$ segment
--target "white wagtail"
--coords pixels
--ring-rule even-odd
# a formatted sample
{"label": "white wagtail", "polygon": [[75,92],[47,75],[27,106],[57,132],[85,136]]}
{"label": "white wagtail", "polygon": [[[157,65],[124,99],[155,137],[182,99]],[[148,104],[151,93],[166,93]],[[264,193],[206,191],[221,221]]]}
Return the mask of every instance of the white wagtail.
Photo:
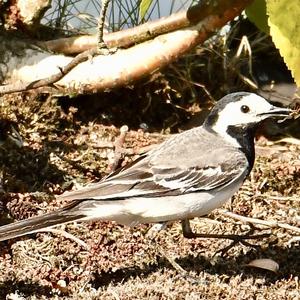
{"label": "white wagtail", "polygon": [[89,221],[93,220],[112,221],[122,224],[132,226],[142,223],[155,223],[179,220],[183,220],[183,229],[189,234],[189,219],[202,216],[221,206],[237,192],[248,174],[252,169],[255,157],[254,146],[254,134],[259,123],[268,118],[283,118],[288,116],[291,110],[272,106],[263,98],[253,93],[239,92],[225,96],[217,103],[208,116],[203,125],[173,136],[133,162],[111,174],[103,180],[98,183],[90,185],[80,190],[66,193],[58,197],[71,201],[67,206],[56,211],[17,222],[0,227],[0,241],[9,239],[39,231],[44,228],[74,221]]}

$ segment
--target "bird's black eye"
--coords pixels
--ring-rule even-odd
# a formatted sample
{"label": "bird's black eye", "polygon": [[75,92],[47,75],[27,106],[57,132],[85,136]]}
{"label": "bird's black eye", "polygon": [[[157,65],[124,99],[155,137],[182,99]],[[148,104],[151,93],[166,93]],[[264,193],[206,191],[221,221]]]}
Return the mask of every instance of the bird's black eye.
{"label": "bird's black eye", "polygon": [[246,105],[242,105],[241,107],[241,111],[244,113],[248,113],[250,110],[250,108]]}

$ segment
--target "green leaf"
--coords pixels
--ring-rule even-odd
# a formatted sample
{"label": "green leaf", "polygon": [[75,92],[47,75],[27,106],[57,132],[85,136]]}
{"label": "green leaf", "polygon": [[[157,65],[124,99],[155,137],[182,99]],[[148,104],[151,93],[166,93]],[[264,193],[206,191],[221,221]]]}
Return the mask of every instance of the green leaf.
{"label": "green leaf", "polygon": [[277,47],[286,64],[291,71],[296,83],[299,88],[300,86],[300,18],[300,6],[299,0],[267,0],[267,14],[269,15],[269,19],[268,23],[270,27],[270,34],[276,47]]}
{"label": "green leaf", "polygon": [[139,11],[140,20],[143,20],[153,0],[141,0],[140,4]]}
{"label": "green leaf", "polygon": [[247,7],[245,11],[247,16],[249,20],[253,23],[262,31],[268,34],[269,34],[268,18],[266,10],[266,1],[264,0],[255,0],[252,4]]}

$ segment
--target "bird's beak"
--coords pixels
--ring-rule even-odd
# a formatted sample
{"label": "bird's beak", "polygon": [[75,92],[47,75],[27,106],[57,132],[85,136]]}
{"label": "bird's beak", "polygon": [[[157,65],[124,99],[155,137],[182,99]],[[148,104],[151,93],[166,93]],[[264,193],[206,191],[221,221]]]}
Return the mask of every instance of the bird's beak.
{"label": "bird's beak", "polygon": [[262,116],[266,118],[291,118],[290,114],[293,112],[291,109],[286,108],[282,108],[274,106],[271,106],[270,110],[266,112],[259,114],[259,116]]}

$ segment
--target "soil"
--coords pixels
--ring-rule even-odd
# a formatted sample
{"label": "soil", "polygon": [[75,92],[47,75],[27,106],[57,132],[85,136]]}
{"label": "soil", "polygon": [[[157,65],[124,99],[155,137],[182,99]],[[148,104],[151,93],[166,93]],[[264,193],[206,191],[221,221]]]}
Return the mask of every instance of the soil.
{"label": "soil", "polygon": [[[237,243],[226,249],[233,241],[221,239],[187,239],[182,236],[180,222],[174,222],[155,236],[146,235],[151,225],[142,225],[130,228],[111,223],[74,223],[58,227],[60,233],[44,232],[0,243],[0,299],[206,299],[300,299],[299,284],[300,269],[299,250],[299,241],[293,238],[299,235],[300,218],[299,213],[300,175],[299,140],[292,138],[284,139],[277,133],[277,141],[271,141],[262,136],[256,141],[257,157],[253,171],[241,189],[224,208],[240,215],[270,221],[271,226],[252,225],[235,220],[224,215],[220,209],[206,217],[193,220],[193,228],[201,233],[244,234],[252,230],[254,234],[269,233],[268,237],[247,241],[254,246]],[[65,204],[56,200],[55,196],[67,190],[77,189],[91,182],[98,181],[110,172],[115,152],[114,142],[120,134],[120,127],[125,124],[129,127],[120,166],[138,157],[139,153],[162,141],[172,132],[177,132],[191,126],[192,116],[201,114],[210,104],[182,106],[164,100],[160,106],[158,100],[148,99],[152,101],[149,111],[149,103],[132,100],[125,105],[118,101],[108,102],[109,96],[99,96],[101,100],[69,100],[30,93],[2,97],[1,108],[1,141],[0,154],[2,186],[1,206],[1,225],[55,209]],[[266,269],[247,266],[252,260],[268,257],[279,265],[279,270],[273,270],[268,263]],[[173,258],[186,272],[176,270],[167,257]],[[128,100],[130,94],[129,90],[118,93]],[[276,126],[285,129],[285,122]],[[71,239],[61,231],[71,234]]]}

